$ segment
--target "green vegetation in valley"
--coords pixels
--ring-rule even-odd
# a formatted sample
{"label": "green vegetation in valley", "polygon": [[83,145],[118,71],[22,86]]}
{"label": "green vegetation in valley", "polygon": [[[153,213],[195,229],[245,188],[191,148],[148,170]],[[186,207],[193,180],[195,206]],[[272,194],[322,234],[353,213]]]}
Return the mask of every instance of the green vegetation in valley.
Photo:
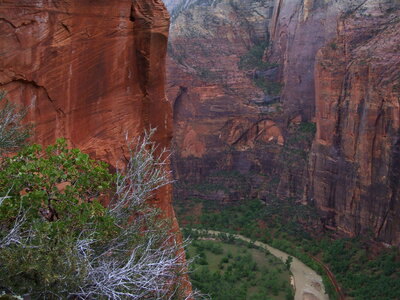
{"label": "green vegetation in valley", "polygon": [[260,42],[255,44],[252,48],[250,48],[248,52],[242,56],[241,56],[240,60],[238,64],[239,68],[243,70],[249,70],[254,69],[261,70],[276,66],[276,65],[268,63],[263,60],[264,53],[269,44],[267,41],[263,41],[265,42]]}
{"label": "green vegetation in valley", "polygon": [[[257,43],[245,54],[240,58],[238,65],[241,70],[253,71],[252,78],[255,86],[263,90],[266,95],[275,96],[279,95],[282,89],[282,84],[279,82],[271,80],[267,80],[261,73],[266,70],[278,67],[276,64],[272,64],[264,60],[264,54],[269,44],[267,41]],[[255,73],[260,73],[258,75]]]}
{"label": "green vegetation in valley", "polygon": [[262,300],[269,299],[293,299],[293,290],[290,285],[290,274],[285,265],[278,259],[263,249],[255,249],[251,245],[239,244],[232,239],[230,243],[213,240],[201,240],[197,239],[190,246],[187,252],[187,256],[194,259],[190,275],[193,286],[201,291],[202,293],[207,294],[213,299],[223,300],[240,299]]}
{"label": "green vegetation in valley", "polygon": [[[357,300],[374,299],[378,300],[400,299],[400,253],[396,248],[381,249],[379,253],[374,254],[367,249],[371,247],[367,240],[357,239],[331,239],[328,232],[312,235],[302,228],[304,224],[314,224],[319,221],[314,218],[317,214],[312,207],[302,205],[291,199],[283,200],[271,197],[266,205],[258,200],[245,201],[238,205],[224,206],[219,206],[214,203],[208,205],[204,200],[200,215],[195,218],[185,219],[184,215],[179,216],[188,224],[187,228],[210,229],[232,233],[239,233],[252,239],[267,243],[301,260],[322,275],[326,273],[323,268],[314,258],[318,259],[328,266],[335,276],[339,284],[347,295]],[[336,299],[336,292],[325,274],[324,283],[331,299]]]}

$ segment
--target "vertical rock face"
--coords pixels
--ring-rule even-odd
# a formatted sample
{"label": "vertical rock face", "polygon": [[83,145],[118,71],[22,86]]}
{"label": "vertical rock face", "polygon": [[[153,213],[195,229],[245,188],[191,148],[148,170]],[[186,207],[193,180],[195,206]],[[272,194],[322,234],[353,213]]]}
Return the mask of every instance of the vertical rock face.
{"label": "vertical rock face", "polygon": [[[271,172],[268,167],[279,153],[279,149],[285,140],[278,121],[275,117],[279,110],[276,95],[270,95],[264,91],[262,86],[257,86],[257,79],[265,75],[257,69],[257,64],[264,64],[262,59],[268,38],[268,27],[273,10],[273,1],[223,1],[181,1],[175,4],[171,29],[168,65],[168,97],[174,104],[174,171],[181,189],[177,190],[180,198],[190,197],[197,194],[221,202],[235,201],[250,195],[250,185],[241,180],[251,171],[255,171],[255,177],[248,176],[248,180],[257,182],[255,197],[264,181],[260,173]],[[272,155],[265,157],[262,153],[266,147],[270,147]],[[275,77],[275,66],[269,66],[270,77]],[[240,189],[236,184],[241,181]]]}
{"label": "vertical rock face", "polygon": [[[101,0],[96,1],[84,0],[51,1],[27,0],[10,1],[6,0],[0,2],[0,88],[8,91],[9,98],[29,107],[28,119],[35,124],[34,141],[43,144],[49,144],[59,137],[66,137],[73,147],[77,147],[99,159],[105,160],[114,165],[123,158],[126,132],[130,138],[140,135],[146,129],[158,127],[154,140],[162,147],[168,147],[172,134],[172,116],[170,104],[166,99],[164,86],[165,76],[165,62],[169,25],[169,16],[161,0],[123,0],[119,1]],[[171,202],[171,190],[169,186],[158,194],[158,203],[170,218],[175,218]]]}
{"label": "vertical rock face", "polygon": [[275,0],[275,6],[273,19],[270,26],[271,38],[271,42],[272,46],[268,54],[268,60],[280,64],[280,73],[283,84],[282,96],[281,99],[286,111],[290,116],[301,115],[303,120],[311,121],[315,114],[315,97],[314,68],[317,52],[322,47],[331,39],[335,37],[337,20],[341,14],[356,7],[361,4],[364,0],[349,1],[327,1],[305,0]]}
{"label": "vertical rock face", "polygon": [[310,196],[324,214],[327,223],[351,235],[372,232],[375,238],[400,246],[399,154],[400,82],[400,18],[399,11],[390,5],[380,4],[374,1],[366,1],[365,4],[338,22],[337,36],[318,52],[315,73],[317,134],[310,159]]}
{"label": "vertical rock face", "polygon": [[[321,213],[324,226],[349,235],[371,233],[377,239],[396,245],[400,243],[400,208],[398,187],[399,145],[399,5],[399,0],[381,0],[329,1],[303,0],[248,1],[245,5],[239,1],[171,1],[167,3],[174,11],[168,70],[168,94],[174,105],[175,146],[174,167],[177,178],[182,183],[179,198],[208,198],[225,202],[251,197],[268,199],[270,194],[294,198],[317,207]],[[255,46],[264,47],[263,60],[258,62],[263,68],[248,69],[239,67]],[[266,78],[268,82],[281,81],[282,90],[274,95],[265,92],[266,86],[259,85],[258,78]],[[261,44],[269,38],[264,26],[269,26],[270,44]],[[316,126],[318,135],[312,137]]]}
{"label": "vertical rock face", "polygon": [[284,87],[281,99],[289,116],[301,114],[303,118],[316,121],[317,133],[309,159],[309,182],[306,186],[305,195],[308,202],[316,205],[322,213],[325,225],[351,235],[372,232],[374,237],[386,242],[399,245],[399,216],[398,169],[399,75],[399,1],[294,1],[276,0],[274,18],[270,26],[273,45],[268,54],[270,60],[280,62],[280,74]]}
{"label": "vertical rock face", "polygon": [[[49,144],[59,137],[66,137],[73,147],[77,147],[99,159],[104,160],[115,166],[123,160],[126,147],[125,137],[137,137],[150,128],[158,128],[153,138],[160,148],[169,147],[172,136],[172,110],[165,93],[165,72],[169,22],[169,15],[161,0],[23,0],[0,0],[0,89],[7,90],[9,98],[29,107],[27,119],[35,125],[33,140],[38,143]],[[179,232],[171,201],[172,194],[171,185],[158,190],[154,201],[171,220],[174,232]],[[183,279],[185,292],[190,292],[191,287],[187,280]]]}

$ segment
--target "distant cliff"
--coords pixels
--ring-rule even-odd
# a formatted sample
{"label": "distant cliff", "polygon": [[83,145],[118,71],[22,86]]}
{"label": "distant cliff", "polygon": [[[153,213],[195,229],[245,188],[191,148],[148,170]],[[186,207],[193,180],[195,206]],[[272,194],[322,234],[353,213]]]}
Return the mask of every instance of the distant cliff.
{"label": "distant cliff", "polygon": [[327,223],[351,235],[366,234],[372,231],[375,238],[400,246],[400,178],[399,174],[400,160],[400,46],[400,17],[399,10],[393,10],[394,6],[380,6],[370,0],[361,7],[350,12],[348,17],[338,21],[337,33],[334,39],[318,51],[315,69],[317,134],[313,146],[310,158],[310,188],[308,192],[308,201],[314,201],[326,217]]}
{"label": "distant cliff", "polygon": [[[273,1],[197,1],[186,9],[182,9],[175,17],[171,25],[168,66],[168,97],[174,104],[174,171],[179,183],[176,193],[179,197],[198,195],[221,202],[231,202],[246,197],[251,193],[258,197],[259,187],[252,191],[252,185],[242,181],[239,189],[236,173],[246,174],[255,167],[254,162],[264,159],[262,153],[264,145],[275,148],[283,144],[282,133],[272,117],[277,114],[279,107],[274,90],[270,95],[261,81],[264,69],[257,70],[257,64],[265,65],[262,61],[266,45],[269,39],[268,28],[273,11]],[[267,157],[268,161],[259,163],[258,170],[267,168],[273,159]],[[265,64],[271,77],[275,76],[276,67]],[[264,177],[255,174],[249,181],[262,182]],[[272,81],[271,86],[279,88],[279,84]]]}
{"label": "distant cliff", "polygon": [[370,234],[376,239],[400,246],[400,212],[398,171],[399,133],[399,95],[400,73],[399,37],[400,1],[363,1],[328,2],[324,4],[316,1],[277,1],[271,32],[273,44],[269,59],[280,63],[284,87],[281,99],[290,117],[301,114],[304,119],[313,120],[318,128],[309,158],[308,182],[306,187],[304,201],[310,204],[315,204],[322,214],[324,225],[350,235]]}
{"label": "distant cliff", "polygon": [[213,200],[223,203],[249,198],[259,198],[267,202],[275,197],[291,199],[317,208],[321,215],[320,227],[348,235],[372,233],[373,238],[400,246],[400,208],[398,187],[399,117],[399,0],[324,1],[303,0],[249,1],[220,1],[196,1],[180,11],[173,20],[168,63],[168,96],[174,103],[175,148],[174,169],[179,183],[175,196],[182,199],[199,198]]}

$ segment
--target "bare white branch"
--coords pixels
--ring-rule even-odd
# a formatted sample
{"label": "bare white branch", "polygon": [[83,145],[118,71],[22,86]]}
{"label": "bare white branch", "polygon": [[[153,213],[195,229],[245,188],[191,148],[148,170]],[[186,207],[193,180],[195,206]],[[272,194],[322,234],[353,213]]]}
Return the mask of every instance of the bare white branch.
{"label": "bare white branch", "polygon": [[18,110],[17,106],[5,99],[5,92],[0,92],[0,152],[5,151],[13,150],[17,148],[28,138],[29,134],[29,128],[21,122],[26,114],[26,110]]}
{"label": "bare white branch", "polygon": [[178,250],[180,246],[175,243],[171,243],[170,239],[166,239],[162,245],[158,245],[155,239],[149,238],[145,244],[140,244],[132,250],[120,249],[124,255],[118,255],[108,252],[96,257],[94,256],[90,246],[93,241],[80,240],[77,244],[77,248],[80,258],[80,262],[86,266],[87,273],[85,285],[81,287],[80,291],[72,294],[81,298],[88,298],[102,296],[111,299],[143,299],[147,298],[158,299],[167,299],[167,295],[172,294],[174,284],[179,281],[180,271],[187,267],[184,261],[183,254]]}
{"label": "bare white branch", "polygon": [[[20,244],[23,238],[22,235],[21,228],[25,221],[25,215],[22,210],[22,205],[20,205],[19,213],[14,221],[14,223],[12,227],[8,231],[5,235],[0,241],[0,248],[3,248],[13,244]],[[11,189],[6,193],[6,195],[2,197],[0,197],[0,206],[3,204],[4,200],[8,199],[10,198],[9,194]]]}
{"label": "bare white branch", "polygon": [[25,216],[23,215],[19,215],[14,222],[13,226],[8,232],[5,237],[3,237],[0,241],[0,248],[3,248],[8,246],[12,244],[20,244],[22,239],[21,231],[21,227],[25,221]]}
{"label": "bare white branch", "polygon": [[110,213],[119,219],[131,216],[133,211],[137,212],[141,207],[151,196],[154,191],[172,182],[170,172],[166,170],[167,162],[169,158],[169,154],[167,150],[163,148],[157,155],[157,146],[150,140],[156,129],[150,129],[150,131],[146,132],[143,137],[134,139],[133,142],[129,142],[127,137],[127,143],[130,154],[129,160],[125,168],[121,171],[117,171],[117,179],[115,196],[110,206]]}
{"label": "bare white branch", "polygon": [[[132,143],[128,143],[130,156],[126,167],[117,172],[116,191],[108,209],[110,214],[113,218],[118,232],[112,239],[102,240],[95,227],[88,226],[86,231],[80,233],[72,245],[71,250],[63,260],[69,269],[74,268],[73,275],[69,274],[64,276],[73,276],[76,284],[73,291],[67,290],[69,286],[64,286],[60,293],[68,295],[72,298],[89,299],[171,299],[181,292],[181,285],[184,279],[182,275],[186,273],[188,269],[183,250],[184,245],[177,242],[168,222],[159,218],[159,211],[147,204],[147,201],[157,189],[171,182],[167,164],[169,158],[167,150],[157,149],[151,138],[154,133],[154,128],[141,138],[135,139]],[[1,240],[0,248],[16,244],[29,248],[34,244],[29,241],[36,234],[34,229],[27,230],[24,214],[21,209],[11,229]],[[0,198],[0,205],[7,199],[8,195]],[[186,299],[194,299],[196,294],[191,294]]]}
{"label": "bare white branch", "polygon": [[[91,298],[104,297],[110,299],[168,299],[179,290],[178,283],[182,281],[182,274],[186,272],[187,266],[182,249],[182,245],[177,244],[174,235],[170,233],[168,228],[158,228],[154,223],[147,227],[148,222],[155,222],[158,213],[155,209],[148,206],[146,202],[157,189],[171,182],[171,177],[167,169],[167,162],[169,158],[167,150],[158,150],[151,140],[155,128],[144,134],[143,138],[138,138],[128,144],[130,157],[125,168],[117,173],[116,192],[110,206],[110,213],[118,222],[122,232],[106,246],[102,253],[95,253],[91,247],[93,240],[79,239],[76,246],[81,267],[80,271],[85,272],[85,283],[72,295],[82,298]],[[142,238],[133,248],[130,242],[133,236],[138,236],[138,232]]]}

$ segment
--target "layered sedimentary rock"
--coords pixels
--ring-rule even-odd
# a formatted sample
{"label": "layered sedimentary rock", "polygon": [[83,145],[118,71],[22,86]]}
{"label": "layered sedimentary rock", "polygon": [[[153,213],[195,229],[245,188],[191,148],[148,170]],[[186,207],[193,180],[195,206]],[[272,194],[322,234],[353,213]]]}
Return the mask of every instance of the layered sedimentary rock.
{"label": "layered sedimentary rock", "polygon": [[[398,20],[400,3],[396,0],[317,1],[309,0],[277,0],[273,3],[249,1],[244,8],[238,1],[191,1],[169,2],[175,9],[168,67],[168,96],[174,103],[174,117],[176,129],[174,167],[177,179],[181,182],[178,198],[205,198],[223,203],[253,197],[268,200],[273,194],[281,198],[290,197],[319,209],[322,217],[320,227],[334,229],[341,233],[352,236],[371,232],[373,237],[385,242],[399,245],[399,223],[398,176],[399,62]],[[260,68],[241,68],[242,60],[257,46],[262,47],[262,38],[268,39],[268,34],[263,26],[269,26],[270,38],[264,45],[263,59],[259,61]],[[273,82],[280,82],[282,89],[270,94]],[[315,140],[313,136],[315,126],[318,130]]]}
{"label": "layered sedimentary rock", "polygon": [[[258,192],[264,192],[263,187],[267,174],[274,172],[269,166],[274,165],[274,158],[279,155],[284,139],[279,117],[279,105],[276,95],[269,95],[262,85],[257,85],[257,79],[265,75],[254,64],[263,64],[262,58],[268,38],[268,26],[273,10],[273,1],[224,1],[192,1],[186,7],[187,1],[181,1],[175,8],[174,16],[170,32],[170,41],[168,67],[168,97],[174,104],[174,171],[178,182],[177,197],[185,198],[197,195],[220,202],[230,202],[245,198],[250,194],[254,197],[262,196]],[[270,76],[275,77],[276,66],[270,66]],[[266,148],[270,148],[271,155],[262,155]],[[255,176],[247,176],[251,170]],[[241,181],[240,189],[237,181]],[[257,183],[249,184],[250,180]]]}
{"label": "layered sedimentary rock", "polygon": [[[115,165],[122,157],[125,141],[125,134],[131,137],[137,136],[150,127],[157,127],[155,141],[162,146],[168,146],[171,138],[171,108],[165,97],[164,82],[165,58],[169,24],[169,16],[162,2],[157,0],[149,1],[31,1],[1,1],[0,6],[0,25],[1,29],[0,50],[0,87],[7,91],[9,98],[29,107],[28,120],[34,123],[34,141],[43,144],[49,144],[59,137],[66,137],[71,145]],[[174,216],[168,193],[161,201],[169,216]]]}
{"label": "layered sedimentary rock", "polygon": [[275,0],[274,13],[270,26],[271,40],[272,47],[268,50],[267,57],[269,61],[279,64],[279,74],[283,83],[282,95],[281,100],[285,107],[285,111],[291,116],[301,115],[304,120],[311,121],[315,113],[315,101],[314,68],[317,51],[324,46],[327,41],[333,38],[336,33],[336,25],[338,17],[349,7],[356,6],[362,1],[325,1],[303,0]]}
{"label": "layered sedimentary rock", "polygon": [[[162,147],[169,147],[172,134],[172,116],[170,103],[166,100],[165,89],[165,61],[169,24],[169,15],[161,0],[91,1],[87,0],[47,1],[21,0],[17,1],[0,1],[0,88],[8,91],[8,98],[28,107],[27,121],[34,123],[34,132],[33,141],[42,144],[49,144],[59,137],[66,137],[72,147],[77,147],[99,159],[105,160],[113,165],[123,164],[126,142],[125,137],[137,137],[150,128],[158,128],[153,140]],[[171,187],[167,186],[157,193],[154,200],[157,204],[173,222],[174,230],[179,231],[171,202]]]}
{"label": "layered sedimentary rock", "polygon": [[302,197],[307,176],[306,150],[310,148],[314,130],[311,124],[303,123],[300,115],[290,116],[284,111],[280,100],[279,65],[265,61],[269,38],[268,30],[273,13],[273,1],[196,1],[192,1],[189,6],[182,5],[188,2],[182,1],[175,10],[171,31],[168,66],[168,97],[174,104],[174,170],[178,185],[175,198],[182,199],[199,198],[224,203],[253,198],[258,198],[267,201],[277,194],[284,197]]}
{"label": "layered sedimentary rock", "polygon": [[400,202],[399,183],[400,95],[400,19],[399,8],[389,3],[378,3],[374,1],[366,1],[362,6],[350,12],[348,16],[338,21],[337,36],[318,52],[315,71],[316,93],[316,112],[317,132],[310,159],[310,180],[309,201],[314,201],[316,205],[323,213],[326,223],[346,233],[353,235],[372,233],[373,237],[391,244],[400,246]]}
{"label": "layered sedimentary rock", "polygon": [[350,1],[334,2],[277,0],[271,27],[272,47],[268,53],[268,60],[280,62],[279,72],[284,86],[281,99],[285,110],[290,116],[301,115],[303,119],[316,121],[317,133],[309,159],[309,174],[308,183],[305,187],[305,203],[314,205],[321,211],[323,224],[327,227],[352,236],[362,233],[372,233],[372,237],[399,246],[399,205],[396,178],[398,164],[397,157],[398,124],[399,114],[398,106],[399,62],[398,33],[399,1]]}

